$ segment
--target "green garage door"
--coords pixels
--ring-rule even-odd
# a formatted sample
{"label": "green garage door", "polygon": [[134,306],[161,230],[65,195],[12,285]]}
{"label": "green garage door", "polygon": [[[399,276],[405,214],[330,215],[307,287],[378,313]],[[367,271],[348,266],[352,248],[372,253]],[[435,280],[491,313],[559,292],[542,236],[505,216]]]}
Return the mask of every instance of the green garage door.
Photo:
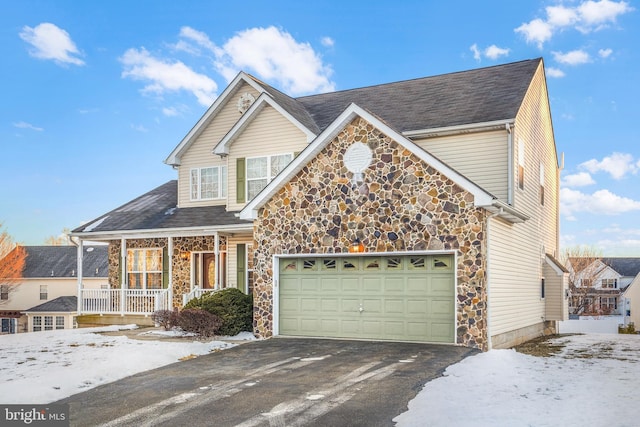
{"label": "green garage door", "polygon": [[453,255],[409,255],[405,256],[384,256],[329,257],[281,259],[279,263],[279,335],[327,337],[453,343],[455,326],[454,277],[455,271]]}

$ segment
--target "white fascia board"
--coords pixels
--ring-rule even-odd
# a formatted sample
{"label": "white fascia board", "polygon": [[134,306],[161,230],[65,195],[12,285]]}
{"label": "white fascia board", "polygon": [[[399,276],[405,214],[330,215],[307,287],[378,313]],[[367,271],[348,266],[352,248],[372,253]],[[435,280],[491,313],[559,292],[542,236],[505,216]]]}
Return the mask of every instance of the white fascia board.
{"label": "white fascia board", "polygon": [[232,143],[242,132],[258,115],[260,111],[268,105],[272,107],[305,134],[308,142],[310,142],[317,136],[303,125],[284,109],[267,93],[263,92],[258,98],[229,131],[225,136],[214,148],[212,152],[217,155],[229,155],[229,148]]}
{"label": "white fascia board", "polygon": [[545,253],[545,260],[548,265],[555,271],[558,276],[564,276],[562,275],[567,274],[569,273],[563,270],[562,270],[560,266],[556,264],[556,262],[551,258],[547,255]]}
{"label": "white fascia board", "polygon": [[511,223],[521,223],[526,221],[530,219],[530,217],[524,213],[516,209],[512,206],[499,200],[494,198],[491,202],[487,204],[483,204],[476,202],[476,206],[483,208],[492,213],[493,213],[507,221]]}
{"label": "white fascia board", "polygon": [[180,158],[185,149],[200,135],[207,125],[216,114],[227,102],[229,97],[234,95],[242,82],[252,86],[257,92],[263,92],[266,90],[258,84],[244,72],[240,72],[229,84],[221,94],[216,99],[185,137],[181,141],[165,160],[164,163],[173,166],[178,166],[181,162]]}
{"label": "white fascia board", "polygon": [[461,187],[473,194],[476,205],[487,205],[495,200],[493,196],[415,144],[404,136],[387,125],[375,116],[357,105],[352,103],[308,146],[272,181],[251,201],[244,208],[240,213],[240,219],[255,219],[259,210],[281,187],[298,173],[310,159],[314,157],[350,122],[358,116],[370,123],[384,134],[397,142]]}
{"label": "white fascia board", "polygon": [[501,120],[452,126],[406,131],[401,134],[408,138],[431,137],[469,133],[505,129],[505,125],[512,125],[515,123],[515,119],[507,119],[505,120]]}
{"label": "white fascia board", "polygon": [[250,223],[246,224],[241,224],[218,226],[188,227],[182,228],[153,229],[145,230],[117,230],[100,232],[78,233],[70,233],[70,236],[89,241],[118,240],[122,238],[128,239],[158,237],[186,237],[212,235],[220,233],[253,232],[253,224]]}

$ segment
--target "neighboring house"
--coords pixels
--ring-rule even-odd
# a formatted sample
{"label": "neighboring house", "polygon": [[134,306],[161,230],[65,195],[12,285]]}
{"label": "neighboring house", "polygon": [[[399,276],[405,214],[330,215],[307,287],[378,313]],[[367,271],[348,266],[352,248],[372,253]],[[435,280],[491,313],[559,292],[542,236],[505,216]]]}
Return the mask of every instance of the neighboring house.
{"label": "neighboring house", "polygon": [[638,276],[640,272],[640,258],[622,257],[601,257],[592,259],[588,258],[569,258],[567,265],[570,273],[570,288],[571,294],[569,308],[571,314],[590,316],[595,315],[618,315],[629,316],[632,311],[640,311],[640,305],[636,310],[632,310],[634,302],[640,304],[640,295],[636,298],[630,298],[636,291],[629,288],[633,281],[639,281]]}
{"label": "neighboring house", "polygon": [[278,335],[454,343],[475,348],[507,347],[555,329],[556,321],[567,319],[567,273],[557,261],[559,240],[559,169],[542,58],[504,65],[330,93],[293,98],[243,72],[233,80],[164,162],[177,170],[177,181],[171,181],[72,231],[72,237],[109,243],[109,290],[89,291],[81,286],[79,322],[148,322],[153,309],[171,309],[200,294],[234,286],[254,296],[254,332],[263,338]]}
{"label": "neighboring house", "polygon": [[[77,297],[78,291],[78,255],[78,248],[74,246],[23,246],[26,252],[25,265],[21,279],[16,283],[9,285],[1,285],[3,290],[0,303],[0,317],[2,324],[2,333],[26,332],[32,330],[28,323],[28,319],[24,312],[35,306],[63,297],[72,296]],[[83,246],[83,266],[84,287],[97,289],[108,286],[107,277],[107,245]],[[69,326],[73,325],[72,321]]]}
{"label": "neighboring house", "polygon": [[27,331],[32,332],[65,329],[70,329],[76,327],[75,320],[77,313],[77,296],[62,296],[36,306],[22,312],[27,316]]}

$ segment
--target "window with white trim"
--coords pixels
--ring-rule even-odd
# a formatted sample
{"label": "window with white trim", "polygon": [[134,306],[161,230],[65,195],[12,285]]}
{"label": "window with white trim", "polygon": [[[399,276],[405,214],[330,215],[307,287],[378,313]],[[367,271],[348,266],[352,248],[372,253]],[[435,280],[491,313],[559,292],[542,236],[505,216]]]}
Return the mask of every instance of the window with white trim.
{"label": "window with white trim", "polygon": [[55,321],[55,328],[56,330],[60,329],[64,329],[65,325],[65,320],[64,316],[56,316]]}
{"label": "window with white trim", "polygon": [[208,167],[191,169],[190,184],[190,196],[191,200],[208,200],[221,199],[226,197],[227,181],[227,166],[217,166],[215,167]]}
{"label": "window with white trim", "polygon": [[289,153],[271,156],[248,158],[246,160],[246,178],[247,198],[251,200],[279,173],[290,163],[293,158],[293,153]]}
{"label": "window with white trim", "polygon": [[40,300],[47,300],[48,298],[48,290],[47,285],[40,285]]}
{"label": "window with white trim", "polygon": [[127,249],[127,281],[129,289],[162,289],[163,277],[162,249],[157,249]]}
{"label": "window with white trim", "polygon": [[9,285],[0,285],[0,300],[8,300],[9,298]]}
{"label": "window with white trim", "polygon": [[47,331],[53,330],[53,316],[44,316],[44,330]]}
{"label": "window with white trim", "polygon": [[34,316],[33,319],[33,332],[41,331],[42,329],[42,316]]}
{"label": "window with white trim", "polygon": [[518,187],[522,190],[524,190],[524,184],[525,162],[525,145],[523,140],[519,138],[518,143]]}
{"label": "window with white trim", "polygon": [[605,312],[612,312],[617,309],[617,298],[615,297],[600,297],[600,308]]}
{"label": "window with white trim", "polygon": [[545,190],[544,183],[544,178],[545,180],[544,171],[544,164],[540,162],[540,203],[543,207],[544,203]]}
{"label": "window with white trim", "polygon": [[604,288],[608,288],[615,289],[618,287],[617,284],[617,278],[613,278],[611,279],[602,279],[601,287]]}

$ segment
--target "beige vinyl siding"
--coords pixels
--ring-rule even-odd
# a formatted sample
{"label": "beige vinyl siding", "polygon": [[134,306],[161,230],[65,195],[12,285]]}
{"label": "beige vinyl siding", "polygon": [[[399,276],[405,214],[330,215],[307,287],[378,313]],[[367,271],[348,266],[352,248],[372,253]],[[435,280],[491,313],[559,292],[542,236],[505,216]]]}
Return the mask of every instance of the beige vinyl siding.
{"label": "beige vinyl siding", "polygon": [[257,98],[260,94],[245,83],[229,100],[220,110],[206,128],[189,147],[182,156],[178,172],[178,201],[179,207],[189,207],[219,205],[225,205],[227,200],[190,201],[190,172],[192,168],[227,165],[227,160],[213,154],[213,149],[241,117],[237,107],[238,101],[241,95],[248,92],[252,94]]}
{"label": "beige vinyl siding", "polygon": [[254,157],[289,153],[293,154],[299,152],[307,146],[307,137],[302,131],[272,107],[266,105],[244,130],[240,136],[232,142],[228,159],[228,183],[229,187],[228,196],[228,210],[233,211],[241,210],[245,205],[236,203],[236,159],[241,158]]}
{"label": "beige vinyl siding", "polygon": [[505,130],[422,139],[416,139],[415,143],[447,164],[493,195],[506,202],[508,194],[507,184],[508,180],[508,134]]}
{"label": "beige vinyl siding", "polygon": [[227,283],[227,287],[237,288],[246,293],[245,284],[237,284],[237,244],[244,244],[251,245],[254,241],[252,235],[235,235],[228,238],[227,259],[228,260]]}
{"label": "beige vinyl siding", "polygon": [[[508,225],[498,220],[491,220],[489,239],[489,275],[491,299],[490,322],[492,336],[538,324],[546,319],[545,302],[541,297],[540,286],[545,253],[558,257],[558,167],[545,82],[542,68],[538,69],[515,121],[513,144],[513,175],[514,207],[531,218],[523,223]],[[524,191],[517,187],[518,145],[519,137],[524,141],[525,155]],[[544,164],[545,174],[545,204],[541,207],[539,195],[541,160]]]}
{"label": "beige vinyl siding", "polygon": [[559,275],[546,261],[543,266],[543,272],[545,280],[545,309],[546,311],[545,320],[568,320],[568,305],[565,299],[566,291],[568,290],[566,282],[563,275]]}

